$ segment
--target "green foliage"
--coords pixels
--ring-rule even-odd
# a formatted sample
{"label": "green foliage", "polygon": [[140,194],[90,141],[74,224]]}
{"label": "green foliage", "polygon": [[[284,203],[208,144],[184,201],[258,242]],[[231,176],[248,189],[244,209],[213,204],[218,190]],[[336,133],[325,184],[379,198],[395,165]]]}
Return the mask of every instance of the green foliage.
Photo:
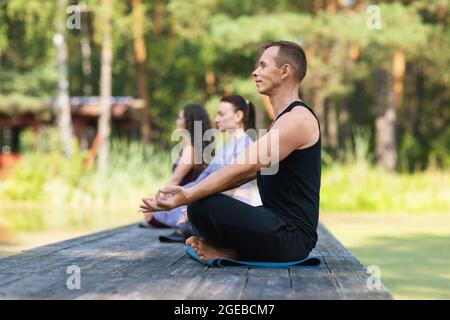
{"label": "green foliage", "polygon": [[[5,23],[1,23],[0,26],[0,55],[3,50],[8,47],[8,40],[7,35],[8,25]],[[2,10],[2,6],[0,3],[0,22],[4,22],[5,20],[5,13],[3,9]]]}
{"label": "green foliage", "polygon": [[7,96],[0,95],[0,112],[6,114],[13,116],[18,116],[23,113],[30,112],[36,113],[36,115],[45,118],[49,119],[51,116],[50,109],[44,104],[47,102],[42,99],[26,96],[19,94],[15,93]]}
{"label": "green foliage", "polygon": [[69,159],[58,152],[58,136],[56,130],[46,130],[40,136],[33,151],[30,146],[33,142],[29,132],[23,132],[24,152],[20,161],[14,168],[11,177],[5,180],[0,180],[0,201],[15,201],[44,203],[51,204],[65,204],[79,206],[92,206],[113,205],[132,206],[143,196],[150,195],[163,184],[170,175],[170,165],[171,161],[169,152],[159,151],[151,146],[146,146],[141,143],[118,140],[113,140],[111,144],[110,163],[108,172],[103,175],[98,173],[94,167],[89,169],[85,167],[87,153],[78,149],[74,143],[74,155]]}
{"label": "green foliage", "polygon": [[450,173],[431,170],[412,174],[404,173],[391,173],[372,166],[365,162],[358,161],[354,163],[341,164],[325,167],[323,171],[321,191],[321,210],[328,211],[351,212],[370,212],[379,213],[402,212],[418,213],[435,212],[450,212]]}
{"label": "green foliage", "polygon": [[412,172],[420,170],[424,168],[414,167],[427,160],[422,158],[425,153],[423,149],[424,148],[418,140],[414,136],[409,133],[405,133],[402,138],[403,138],[401,142],[400,149],[400,153],[403,155],[402,160],[403,161],[400,165],[403,172]]}
{"label": "green foliage", "polygon": [[168,3],[167,9],[171,16],[172,21],[174,25],[174,31],[182,38],[189,40],[196,41],[199,37],[203,37],[207,29],[208,19],[210,16],[210,12],[215,10],[218,0],[196,0],[187,2],[182,0],[173,0]]}
{"label": "green foliage", "polygon": [[[18,165],[14,167],[12,177],[6,180],[1,185],[3,199],[15,201],[44,201],[48,199],[48,195],[53,187],[57,185],[57,194],[65,199],[68,191],[68,187],[76,186],[79,178],[82,172],[83,161],[86,155],[82,152],[76,149],[72,158],[67,158],[59,153],[57,146],[59,140],[56,130],[49,129],[42,134],[38,142],[36,152],[24,153],[22,158]],[[25,138],[25,143],[29,142]]]}
{"label": "green foliage", "polygon": [[395,3],[387,4],[385,3],[380,5],[382,21],[382,28],[379,30],[371,30],[368,33],[374,43],[378,44],[383,47],[390,48],[400,47],[404,49],[414,51],[418,49],[423,49],[427,41],[427,26],[423,24],[419,15],[412,7],[406,7],[399,3]]}
{"label": "green foliage", "polygon": [[[31,135],[24,133],[24,154],[20,162],[15,168],[11,177],[6,180],[0,180],[0,199],[3,203],[18,201],[82,207],[113,207],[117,206],[130,207],[137,204],[142,196],[151,195],[170,177],[170,165],[171,161],[169,152],[157,149],[151,146],[145,146],[140,143],[121,140],[112,140],[109,170],[105,175],[98,174],[95,168],[87,169],[83,166],[87,154],[74,147],[74,156],[69,159],[54,151],[57,144],[57,135],[55,131],[49,131],[41,135],[35,151],[30,151]],[[422,213],[427,212],[450,212],[450,172],[433,169],[412,174],[387,172],[373,166],[369,156],[368,133],[360,130],[355,141],[355,157],[349,157],[342,163],[333,161],[324,151],[323,158],[323,168],[321,192],[321,209],[327,211],[360,212],[377,212],[381,213],[398,212]]]}
{"label": "green foliage", "polygon": [[432,148],[434,152],[435,160],[436,160],[439,167],[444,167],[449,168],[450,166],[450,127],[447,127],[442,136],[432,142]]}
{"label": "green foliage", "polygon": [[346,157],[343,162],[329,161],[323,166],[321,189],[321,210],[339,212],[405,213],[450,212],[450,172],[431,168],[424,171],[414,170],[419,168],[410,168],[414,163],[414,157],[419,156],[420,152],[415,149],[420,148],[410,135],[402,144],[403,152],[412,160],[403,164],[404,168],[402,173],[389,172],[374,166],[369,146],[369,132],[363,129],[358,129],[356,134],[354,150],[345,152]]}
{"label": "green foliage", "polygon": [[[25,30],[24,38],[27,42],[32,43],[36,36],[44,36],[50,39],[53,35],[52,29],[48,27],[51,26],[55,12],[55,2],[53,1],[24,0],[9,0],[7,7],[7,14],[12,17],[24,22]],[[48,30],[43,34],[36,34],[35,30],[41,30],[39,31]]]}
{"label": "green foliage", "polygon": [[[230,90],[246,96],[254,102],[260,112],[265,112],[260,95],[256,92],[251,75],[260,45],[268,41],[283,39],[299,42],[308,51],[308,73],[302,85],[302,96],[314,109],[317,95],[338,110],[346,103],[350,114],[348,126],[365,128],[370,134],[370,140],[374,142],[375,100],[377,94],[374,75],[379,68],[392,70],[392,56],[395,49],[404,51],[407,66],[404,82],[404,101],[397,121],[399,170],[423,169],[435,160],[437,167],[448,167],[446,131],[445,125],[450,119],[450,75],[447,71],[450,64],[450,35],[448,6],[443,15],[439,0],[388,1],[378,4],[381,11],[381,29],[368,29],[367,24],[369,13],[364,9],[360,11],[340,6],[335,13],[327,12],[324,1],[320,11],[315,1],[269,0],[250,1],[224,0],[166,1],[140,0],[145,17],[143,26],[147,52],[146,64],[149,99],[148,107],[157,144],[167,148],[177,112],[186,104],[193,102],[207,105],[211,114],[215,113],[215,104],[219,97]],[[13,105],[34,111],[40,100],[55,96],[56,87],[55,48],[52,40],[55,30],[56,1],[12,0],[0,2],[0,110],[11,112]],[[111,25],[113,50],[113,96],[137,96],[137,76],[134,53],[134,19],[131,2],[113,0]],[[89,82],[95,95],[99,95],[101,18],[102,10],[100,0],[86,0],[90,13],[84,14],[91,51],[92,72],[88,77],[82,74],[81,30],[66,30],[70,91],[70,95],[83,95],[83,85]],[[352,157],[353,149],[344,146],[354,144],[355,132],[351,130],[335,152],[328,153],[332,159]],[[207,72],[215,75],[215,93],[207,93],[205,79]],[[359,53],[350,62],[349,53],[352,47],[358,47]],[[415,84],[421,76],[424,80],[422,85]],[[370,143],[369,152],[374,153],[374,144]],[[421,114],[411,111],[421,106]],[[348,150],[349,154],[343,157],[341,150]]]}
{"label": "green foliage", "polygon": [[56,91],[57,75],[55,67],[51,64],[45,64],[43,65],[39,65],[27,72],[19,72],[15,70],[6,71],[0,74],[0,81],[5,84],[2,87],[3,93],[12,95],[19,94],[26,96],[42,98],[48,98],[53,97]]}
{"label": "green foliage", "polygon": [[53,23],[53,19],[55,12],[55,1],[23,0],[12,0],[7,2],[4,16],[0,16],[0,19],[4,19],[9,27],[7,28],[8,46],[1,54],[8,59],[2,61],[8,68],[14,68],[19,71],[21,71],[36,67],[51,60],[53,56],[53,46],[52,39],[54,34]]}

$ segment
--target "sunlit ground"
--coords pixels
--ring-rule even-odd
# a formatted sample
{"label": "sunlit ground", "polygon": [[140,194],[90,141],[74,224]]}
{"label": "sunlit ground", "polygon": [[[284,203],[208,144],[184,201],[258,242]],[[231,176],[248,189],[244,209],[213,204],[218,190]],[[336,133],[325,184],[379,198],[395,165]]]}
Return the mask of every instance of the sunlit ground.
{"label": "sunlit ground", "polygon": [[333,233],[365,266],[376,265],[381,268],[383,282],[396,299],[450,299],[450,214],[430,214],[412,215],[402,214],[378,215],[369,214],[363,215],[326,213],[321,216],[322,221]]}
{"label": "sunlit ground", "polygon": [[[365,266],[376,265],[381,268],[383,282],[396,299],[450,299],[450,227],[450,214],[355,214],[331,213],[321,213],[321,220],[332,232]],[[140,217],[135,208],[84,209],[66,208],[45,208],[29,206],[20,207],[0,207],[0,258],[15,254],[27,249],[139,221]]]}

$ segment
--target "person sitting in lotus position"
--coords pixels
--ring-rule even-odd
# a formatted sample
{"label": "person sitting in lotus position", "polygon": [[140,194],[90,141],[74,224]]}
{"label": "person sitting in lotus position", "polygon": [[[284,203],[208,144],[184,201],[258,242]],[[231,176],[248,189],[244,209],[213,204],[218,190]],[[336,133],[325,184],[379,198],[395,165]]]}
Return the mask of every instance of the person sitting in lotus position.
{"label": "person sitting in lotus position", "polygon": [[[180,155],[172,165],[172,174],[165,186],[174,185],[178,185],[182,186],[195,180],[203,171],[207,167],[201,154],[194,149],[194,140],[186,140],[182,146]],[[176,129],[185,129],[193,138],[194,130],[194,124],[196,121],[201,123],[202,133],[211,128],[211,123],[207,112],[202,105],[194,104],[189,104],[179,111],[177,120],[176,121]],[[144,219],[139,225],[139,227],[146,228],[150,228],[154,227],[159,228],[165,228],[170,227],[154,219],[151,213],[144,214]],[[199,159],[196,164],[195,159]]]}
{"label": "person sitting in lotus position", "polygon": [[[214,121],[218,129],[225,134],[224,138],[226,142],[223,147],[218,150],[212,160],[204,171],[194,181],[183,186],[187,189],[194,186],[203,180],[209,175],[230,163],[252,143],[252,137],[245,132],[248,130],[255,129],[255,109],[253,104],[249,101],[238,95],[230,95],[228,96],[223,96],[217,108],[217,114]],[[158,239],[165,242],[184,242],[186,238],[192,235],[192,231],[190,223],[185,219],[187,206],[181,206],[168,211],[160,211],[146,214],[152,216],[151,220],[160,224],[171,227],[176,228],[175,232],[167,236],[162,236]],[[253,200],[251,196],[251,184],[247,183],[235,189],[227,191],[226,194],[250,204]]]}
{"label": "person sitting in lotus position", "polygon": [[[276,118],[267,133],[251,144],[237,159],[236,163],[230,164],[213,173],[193,187],[169,186],[161,188],[153,198],[144,198],[141,207],[143,212],[172,209],[187,204],[188,218],[196,234],[185,241],[202,259],[231,258],[252,261],[264,261],[283,262],[304,259],[316,245],[318,224],[321,169],[321,139],[319,122],[313,111],[299,98],[299,87],[306,74],[307,62],[303,49],[296,43],[285,41],[276,41],[263,46],[255,69],[252,73],[258,92],[269,97]],[[263,206],[252,206],[221,193],[256,178]]]}

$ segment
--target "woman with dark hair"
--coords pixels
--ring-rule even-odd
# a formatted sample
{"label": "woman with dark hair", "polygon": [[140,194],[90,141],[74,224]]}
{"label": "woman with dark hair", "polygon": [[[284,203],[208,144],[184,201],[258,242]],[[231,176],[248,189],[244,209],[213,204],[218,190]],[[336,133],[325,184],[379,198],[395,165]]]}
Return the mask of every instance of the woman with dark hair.
{"label": "woman with dark hair", "polygon": [[[245,132],[250,129],[255,129],[255,118],[256,116],[255,112],[255,108],[252,102],[248,100],[245,100],[242,96],[238,95],[228,95],[222,97],[220,101],[230,104],[235,116],[242,117],[240,122]],[[224,119],[218,119],[219,115],[219,106],[218,108],[218,115],[214,121],[222,120]],[[219,126],[220,131],[229,129],[231,128],[222,128],[221,130]],[[239,115],[238,112],[242,112],[242,115]],[[241,127],[240,125],[236,124],[236,126]],[[221,112],[223,115],[223,108]],[[237,129],[239,128],[232,128]]]}
{"label": "woman with dark hair", "polygon": [[[199,183],[209,175],[226,165],[231,163],[237,156],[245,150],[252,141],[252,137],[245,131],[255,128],[255,109],[253,104],[249,101],[238,95],[223,96],[217,108],[217,115],[214,120],[219,130],[226,134],[225,139],[226,143],[216,154],[211,162],[205,170],[200,174],[196,180],[184,186],[186,188],[191,187]],[[160,223],[172,227],[180,229],[171,235],[160,237],[160,240],[166,242],[184,242],[187,237],[191,235],[192,231],[189,222],[185,221],[186,206],[182,206],[170,211],[161,211],[153,213],[153,218]],[[251,182],[234,189],[226,192],[226,194],[247,203],[255,202],[250,193]]]}
{"label": "woman with dark hair", "polygon": [[[174,163],[172,169],[172,175],[165,185],[178,185],[182,186],[195,180],[207,166],[202,156],[202,150],[206,147],[207,141],[202,141],[202,149],[194,148],[194,123],[197,121],[201,122],[202,137],[205,131],[211,128],[211,123],[207,112],[202,105],[195,104],[187,104],[179,113],[176,122],[176,129],[185,129],[189,134],[189,139],[183,140],[184,145],[182,146],[179,157]],[[165,225],[160,223],[156,220],[152,218],[152,214],[148,213],[144,215],[144,221],[139,224],[140,227],[168,227]]]}
{"label": "woman with dark hair", "polygon": [[[188,159],[187,164],[192,164],[192,160],[193,160],[192,175],[185,181],[183,180],[181,185],[194,181],[198,176],[207,166],[202,155],[203,151],[208,144],[208,141],[204,141],[201,138],[201,149],[194,148],[194,126],[195,122],[201,122],[201,130],[202,138],[204,133],[212,127],[208,113],[203,106],[196,104],[188,104],[179,114],[177,121],[177,129],[186,129],[189,134],[190,139],[188,147],[191,151],[194,159]],[[175,184],[172,180],[167,183]]]}

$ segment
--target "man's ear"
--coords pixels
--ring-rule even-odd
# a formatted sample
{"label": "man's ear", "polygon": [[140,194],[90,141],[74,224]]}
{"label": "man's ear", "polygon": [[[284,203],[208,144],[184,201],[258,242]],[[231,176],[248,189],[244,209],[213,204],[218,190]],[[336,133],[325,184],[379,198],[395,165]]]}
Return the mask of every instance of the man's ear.
{"label": "man's ear", "polygon": [[281,74],[282,79],[286,78],[292,71],[292,69],[291,65],[288,64],[284,64],[282,67],[281,72],[282,70],[282,76]]}

